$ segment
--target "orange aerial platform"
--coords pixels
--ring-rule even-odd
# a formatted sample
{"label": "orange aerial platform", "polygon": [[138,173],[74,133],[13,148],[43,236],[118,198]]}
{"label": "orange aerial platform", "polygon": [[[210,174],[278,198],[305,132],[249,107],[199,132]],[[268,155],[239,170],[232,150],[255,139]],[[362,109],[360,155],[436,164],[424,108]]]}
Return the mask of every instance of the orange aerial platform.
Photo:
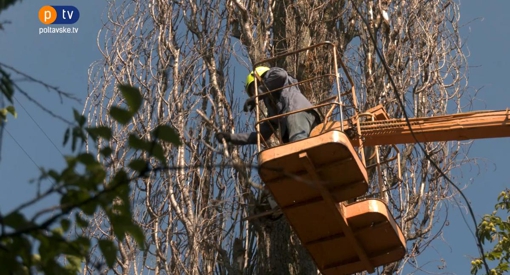
{"label": "orange aerial platform", "polygon": [[362,201],[345,206],[342,202],[362,195],[369,189],[366,169],[358,157],[349,140],[342,132],[334,130],[300,141],[262,151],[259,155],[259,174],[303,244],[307,249],[323,274],[348,274],[366,270],[373,272],[374,267],[400,260],[405,254],[405,240],[384,202],[375,199]]}
{"label": "orange aerial platform", "polygon": [[[365,195],[368,189],[367,167],[364,157],[364,146],[374,146],[378,155],[378,145],[393,145],[398,155],[391,160],[399,160],[399,154],[395,144],[488,138],[510,136],[509,111],[484,111],[433,117],[404,119],[390,119],[381,104],[362,113],[357,112],[356,96],[353,82],[341,60],[337,61],[335,44],[329,42],[325,42],[261,62],[255,65],[269,63],[285,56],[308,53],[318,47],[331,47],[333,73],[323,76],[335,80],[336,96],[309,109],[329,108],[322,124],[315,127],[307,139],[277,146],[262,148],[265,142],[259,134],[257,144],[260,177],[304,246],[312,257],[321,273],[326,275],[349,274],[363,271],[374,272],[376,267],[398,261],[404,257],[406,252],[406,241],[381,192],[381,199],[368,199],[356,201],[358,197]],[[337,68],[341,68],[351,87],[347,92],[340,92],[340,78]],[[261,118],[261,112],[258,107],[258,94],[256,94],[257,132],[261,123],[290,113],[268,118]],[[344,119],[344,105],[341,99],[348,96],[353,111],[348,119]],[[339,109],[340,120],[334,121],[331,115],[334,109]],[[381,180],[379,158],[376,156],[376,167]],[[316,77],[292,85],[298,85],[320,79]],[[292,113],[308,110],[304,109]]]}

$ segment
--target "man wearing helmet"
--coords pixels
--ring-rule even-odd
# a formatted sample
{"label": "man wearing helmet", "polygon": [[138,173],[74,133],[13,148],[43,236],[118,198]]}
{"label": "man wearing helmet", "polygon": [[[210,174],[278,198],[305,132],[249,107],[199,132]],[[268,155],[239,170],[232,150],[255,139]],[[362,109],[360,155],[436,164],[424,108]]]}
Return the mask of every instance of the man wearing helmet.
{"label": "man wearing helmet", "polygon": [[[296,79],[289,75],[284,69],[276,67],[268,68],[270,67],[259,66],[247,76],[245,87],[246,91],[250,97],[244,105],[244,112],[252,111],[255,106],[255,81],[257,81],[259,100],[264,101],[269,117],[270,117],[314,106],[304,97],[297,85],[289,86],[298,82]],[[320,121],[319,115],[313,110],[308,110],[268,121],[260,125],[260,132],[264,140],[268,140],[273,133],[273,129],[279,129],[282,139],[284,143],[295,141],[307,138],[310,132]],[[256,132],[232,134],[225,132],[216,133],[216,138],[220,143],[223,139],[237,145],[256,144],[257,140]]]}

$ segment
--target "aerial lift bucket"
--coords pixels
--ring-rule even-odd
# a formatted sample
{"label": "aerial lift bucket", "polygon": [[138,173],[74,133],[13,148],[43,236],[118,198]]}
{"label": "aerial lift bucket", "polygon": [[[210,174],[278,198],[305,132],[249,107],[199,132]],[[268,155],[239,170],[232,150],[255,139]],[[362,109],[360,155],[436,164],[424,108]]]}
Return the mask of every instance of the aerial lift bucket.
{"label": "aerial lift bucket", "polygon": [[347,205],[344,201],[353,199],[366,193],[368,189],[368,181],[366,169],[344,133],[335,129],[303,140],[264,150],[259,154],[259,174],[281,209],[285,216],[323,274],[349,274],[366,270],[373,273],[375,267],[403,259],[405,253],[405,240],[387,207],[382,201],[374,199],[365,200]]}
{"label": "aerial lift bucket", "polygon": [[[497,111],[482,111],[438,116],[401,119],[390,119],[381,104],[360,113],[357,101],[354,82],[342,60],[337,58],[337,49],[335,44],[328,41],[264,60],[254,65],[280,64],[279,59],[294,54],[293,63],[301,65],[312,64],[315,57],[332,58],[332,62],[321,60],[325,66],[332,65],[328,70],[320,71],[322,75],[313,75],[314,70],[306,71],[311,76],[298,83],[293,83],[288,86],[321,87],[314,83],[329,83],[332,79],[337,93],[333,103],[327,103],[331,98],[310,108],[318,110],[330,108],[323,117],[324,121],[311,132],[310,138],[263,150],[259,124],[308,109],[304,109],[263,119],[258,106],[259,99],[258,90],[255,82],[257,145],[259,156],[259,174],[287,219],[323,274],[350,274],[362,271],[374,272],[375,267],[400,260],[405,256],[406,246],[405,239],[384,201],[385,189],[381,179],[378,152],[375,157],[380,180],[379,190],[382,200],[370,199],[347,204],[368,191],[368,183],[364,147],[376,146],[423,142],[429,142],[504,137],[510,136],[510,109]],[[322,51],[314,52],[323,47],[331,49],[330,55]],[[346,82],[340,79],[339,67],[344,73]],[[351,140],[347,138],[343,131],[352,134]],[[333,120],[335,109],[340,119]],[[358,147],[358,154],[352,147]],[[344,108],[351,110],[344,113]]]}

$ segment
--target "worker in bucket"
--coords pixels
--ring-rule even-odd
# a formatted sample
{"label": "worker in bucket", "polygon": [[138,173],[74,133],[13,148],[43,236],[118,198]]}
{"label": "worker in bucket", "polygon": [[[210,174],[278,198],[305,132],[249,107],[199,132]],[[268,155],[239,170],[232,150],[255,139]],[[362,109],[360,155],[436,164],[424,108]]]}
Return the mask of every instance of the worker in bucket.
{"label": "worker in bucket", "polygon": [[[276,67],[268,68],[270,67],[259,66],[246,77],[245,89],[249,97],[246,101],[243,108],[245,112],[251,112],[255,107],[255,81],[257,81],[259,100],[263,100],[269,117],[311,107],[313,106],[300,91],[298,85],[286,87],[299,82],[287,73],[284,69]],[[315,110],[308,110],[264,122],[260,126],[260,130],[263,140],[268,140],[273,133],[273,130],[279,130],[284,143],[296,141],[307,138],[314,127],[320,122],[320,118],[318,114]],[[257,144],[257,139],[256,132],[234,134],[226,132],[220,132],[215,135],[218,142],[226,141],[236,145]]]}

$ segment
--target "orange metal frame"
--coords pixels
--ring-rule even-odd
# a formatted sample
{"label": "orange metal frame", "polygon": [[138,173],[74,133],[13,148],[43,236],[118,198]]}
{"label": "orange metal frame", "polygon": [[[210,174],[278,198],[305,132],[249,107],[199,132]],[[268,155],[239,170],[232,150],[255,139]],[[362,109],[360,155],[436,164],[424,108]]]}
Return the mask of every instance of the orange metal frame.
{"label": "orange metal frame", "polygon": [[[324,42],[303,49],[287,53],[255,64],[255,68],[261,64],[318,47],[331,47],[335,73],[309,79],[300,82],[295,85],[318,80],[322,77],[334,77],[336,83],[337,95],[309,108],[262,119],[259,107],[258,81],[255,81],[257,147],[259,154],[259,174],[295,231],[323,274],[348,274],[366,270],[371,273],[377,266],[400,260],[405,254],[405,239],[387,207],[388,200],[384,192],[379,151],[379,145],[392,145],[396,155],[388,161],[397,161],[400,170],[400,155],[396,144],[504,137],[510,137],[509,110],[474,112],[432,117],[403,119],[390,119],[381,104],[362,113],[357,113],[358,109],[354,83],[341,59],[337,59],[336,46],[330,42]],[[331,106],[325,117],[325,121],[313,129],[308,139],[263,149],[261,143],[265,143],[260,134],[260,124],[272,119],[276,119],[295,113],[326,106]],[[364,194],[368,188],[367,169],[376,167],[378,175],[380,195],[380,200],[369,199],[349,204],[344,202]],[[376,163],[367,168],[364,150],[365,146],[374,146]],[[338,63],[351,87],[342,93]],[[344,108],[352,107],[354,115],[344,120]],[[331,115],[336,108],[339,112],[341,121],[332,121]],[[344,106],[342,97],[351,96],[351,106]],[[353,132],[352,138],[347,138],[345,132]],[[322,224],[315,226],[313,222]]]}
{"label": "orange metal frame", "polygon": [[259,155],[259,175],[272,195],[304,246],[308,251],[323,274],[350,274],[366,270],[373,272],[377,266],[400,260],[405,254],[406,245],[402,232],[394,220],[384,201],[375,199],[364,200],[349,205],[343,202],[364,195],[368,188],[368,176],[365,168],[346,135],[338,130],[332,130],[313,137],[262,151]]}
{"label": "orange metal frame", "polygon": [[360,124],[361,131],[365,146],[397,144],[423,142],[447,141],[460,140],[480,139],[504,137],[510,137],[510,128],[509,109],[500,111],[484,111],[463,113],[441,116],[421,118],[413,118],[409,119],[410,129],[405,119],[395,119],[384,121],[365,122]]}
{"label": "orange metal frame", "polygon": [[[258,81],[255,81],[257,147],[259,154],[259,174],[305,246],[311,254],[320,270],[325,274],[346,274],[366,270],[373,272],[376,266],[400,259],[405,253],[405,239],[383,201],[367,200],[352,206],[346,206],[342,201],[353,199],[364,194],[367,190],[368,186],[363,146],[358,146],[358,153],[354,151],[349,139],[343,133],[345,126],[342,97],[350,95],[355,118],[356,132],[361,135],[361,126],[358,122],[360,117],[368,117],[373,121],[386,118],[384,110],[375,110],[362,114],[357,113],[357,102],[353,80],[348,73],[345,64],[336,57],[336,46],[328,41],[301,50],[290,52],[254,65],[255,68],[263,63],[270,62],[280,58],[323,46],[331,47],[335,72],[322,77],[334,77],[336,83],[337,95],[309,108],[262,119],[259,107]],[[260,124],[272,119],[276,119],[295,113],[331,105],[325,117],[323,131],[311,138],[262,150],[261,143],[265,143],[260,134]],[[338,69],[339,63],[350,84],[350,89],[342,94]],[[310,225],[309,221],[315,218],[318,212],[323,214],[323,223],[329,223],[324,228],[319,225]],[[336,108],[340,112],[340,121],[336,124],[331,120],[331,115]],[[299,82],[295,85],[321,79],[316,77]],[[385,234],[386,241],[377,241],[378,235]],[[341,251],[331,247],[337,245],[344,247]],[[311,184],[303,184],[303,178],[310,180]],[[376,165],[379,173],[381,164],[378,160]]]}
{"label": "orange metal frame", "polygon": [[[362,142],[358,136],[354,136],[351,140],[353,146],[367,146],[390,145],[423,142],[431,142],[480,139],[510,137],[510,111],[508,110],[490,111],[478,111],[431,117],[410,118],[409,123],[404,119],[389,119],[382,116],[371,121],[367,121],[359,122],[358,125],[361,131]],[[339,121],[335,121],[321,124],[312,131],[311,136],[316,135],[331,130],[338,130],[342,128]],[[344,128],[347,130],[349,126],[344,120]]]}

